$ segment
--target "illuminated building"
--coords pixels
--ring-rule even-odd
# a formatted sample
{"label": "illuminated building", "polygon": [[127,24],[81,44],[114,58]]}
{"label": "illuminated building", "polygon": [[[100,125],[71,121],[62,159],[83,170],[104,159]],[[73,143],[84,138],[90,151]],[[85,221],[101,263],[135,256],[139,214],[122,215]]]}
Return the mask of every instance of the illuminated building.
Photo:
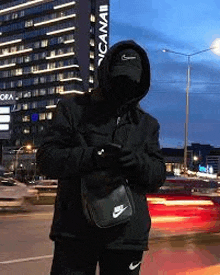
{"label": "illuminated building", "polygon": [[13,116],[11,145],[21,145],[28,141],[34,143],[37,147],[41,139],[43,131],[52,118],[54,110],[60,98],[64,96],[79,93],[88,92],[97,85],[96,77],[97,67],[107,50],[109,43],[109,0],[74,1],[70,0],[9,0],[0,2],[0,91],[7,92],[16,91],[16,103],[13,109]]}

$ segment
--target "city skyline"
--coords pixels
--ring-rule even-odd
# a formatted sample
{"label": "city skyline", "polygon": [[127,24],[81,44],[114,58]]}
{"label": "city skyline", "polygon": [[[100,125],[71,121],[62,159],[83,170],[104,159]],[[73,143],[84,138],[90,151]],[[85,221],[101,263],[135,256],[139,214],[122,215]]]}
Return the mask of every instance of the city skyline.
{"label": "city skyline", "polygon": [[[199,1],[185,1],[181,3],[170,0],[164,1],[157,1],[153,0],[149,1],[139,0],[128,1],[122,0],[119,1],[111,0],[110,11],[110,46],[121,40],[132,39],[139,43],[143,47],[147,50],[151,62],[152,74],[151,88],[146,98],[141,101],[141,107],[157,118],[161,126],[160,135],[160,142],[162,147],[182,148],[184,144],[184,133],[186,93],[187,58],[183,56],[179,56],[169,53],[163,53],[162,49],[167,48],[171,50],[186,54],[190,54],[202,50],[208,49],[212,44],[215,39],[220,37],[220,33],[218,28],[219,22],[218,12],[220,4],[213,0],[209,1],[205,0]],[[207,51],[191,58],[191,86],[189,92],[189,134],[188,146],[192,143],[210,144],[216,147],[220,147],[220,83],[219,79],[220,73],[219,69],[220,57],[211,51]]]}
{"label": "city skyline", "polygon": [[[83,94],[93,89],[97,84],[97,68],[108,48],[109,40],[108,30],[109,12],[109,0],[91,0],[86,7],[82,1],[62,0],[43,0],[25,1],[21,0],[13,1],[11,0],[0,4],[0,85],[0,89],[2,93],[16,92],[16,101],[11,108],[11,129],[6,128],[11,134],[10,145],[23,146],[26,142],[39,146],[44,132],[51,121],[58,102],[63,96],[70,96],[74,94]],[[0,139],[5,139],[4,130],[7,125],[0,125]],[[9,115],[5,114],[4,118],[8,119]]]}

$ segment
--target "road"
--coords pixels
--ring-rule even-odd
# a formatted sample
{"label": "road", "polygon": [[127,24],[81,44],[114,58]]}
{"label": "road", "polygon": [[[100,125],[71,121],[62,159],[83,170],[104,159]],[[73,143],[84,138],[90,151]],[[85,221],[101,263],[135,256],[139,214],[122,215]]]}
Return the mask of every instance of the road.
{"label": "road", "polygon": [[[48,236],[50,228],[52,216],[52,206],[36,206],[34,212],[20,213],[8,213],[0,214],[0,230],[1,234],[0,243],[0,275],[49,275],[53,251],[53,243],[49,240]],[[182,236],[167,236],[151,233],[149,245],[150,249],[144,256],[141,275],[184,275],[188,274],[193,275],[220,275],[220,233],[193,234]]]}

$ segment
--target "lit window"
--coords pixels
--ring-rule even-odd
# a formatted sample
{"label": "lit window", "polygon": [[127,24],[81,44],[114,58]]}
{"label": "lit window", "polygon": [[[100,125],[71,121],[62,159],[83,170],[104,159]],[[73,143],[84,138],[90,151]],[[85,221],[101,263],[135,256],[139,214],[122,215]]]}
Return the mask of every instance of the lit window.
{"label": "lit window", "polygon": [[29,27],[33,26],[34,22],[33,24],[33,20],[29,20],[25,22],[25,27]]}
{"label": "lit window", "polygon": [[72,34],[68,34],[70,35],[67,35],[66,39],[67,37],[67,40],[73,40],[74,39],[74,35]]}
{"label": "lit window", "polygon": [[17,110],[21,110],[21,104],[17,104],[16,108]]}
{"label": "lit window", "polygon": [[11,51],[12,53],[17,51],[17,47],[15,46],[13,47],[11,47]]}
{"label": "lit window", "polygon": [[50,52],[50,56],[52,57],[56,55],[56,51],[54,50]]}
{"label": "lit window", "polygon": [[95,46],[95,42],[94,39],[90,39],[90,44],[91,46]]}
{"label": "lit window", "polygon": [[58,55],[60,55],[64,53],[63,49],[58,49]]}
{"label": "lit window", "polygon": [[26,98],[30,98],[31,97],[31,93],[32,92],[28,91],[24,93],[23,97]]}
{"label": "lit window", "polygon": [[23,122],[29,122],[30,120],[30,116],[29,115],[27,116],[23,116],[22,119]]}
{"label": "lit window", "polygon": [[90,19],[91,22],[95,22],[96,20],[95,15],[91,14]]}
{"label": "lit window", "polygon": [[17,19],[18,17],[18,13],[13,13],[12,15],[12,19]]}
{"label": "lit window", "polygon": [[17,83],[17,87],[22,87],[23,83],[23,81],[22,80],[18,80]]}
{"label": "lit window", "polygon": [[23,104],[22,108],[23,106],[23,110],[27,110],[28,108],[28,104],[26,103],[24,104]]}
{"label": "lit window", "polygon": [[31,60],[30,56],[25,56],[24,58],[24,62],[26,62],[26,63],[31,61]]}
{"label": "lit window", "polygon": [[93,59],[95,58],[94,52],[90,51],[90,58]]}
{"label": "lit window", "polygon": [[39,65],[34,65],[36,66],[32,66],[31,69],[32,72],[40,70],[39,69]]}
{"label": "lit window", "polygon": [[39,116],[39,120],[45,120],[46,118],[46,114],[44,113],[40,113]]}
{"label": "lit window", "polygon": [[43,47],[47,47],[48,45],[48,40],[44,40],[42,41],[41,42],[41,46]]}
{"label": "lit window", "polygon": [[14,74],[18,75],[22,75],[23,73],[22,68],[18,68],[17,70],[16,68],[16,73]]}
{"label": "lit window", "polygon": [[74,47],[68,47],[67,50],[68,53],[70,53],[74,52]]}
{"label": "lit window", "polygon": [[57,81],[59,81],[63,79],[64,78],[63,73],[59,73],[58,75],[57,73]]}
{"label": "lit window", "polygon": [[92,83],[94,82],[94,79],[91,75],[89,78],[89,82]]}
{"label": "lit window", "polygon": [[23,133],[26,134],[30,134],[30,127],[26,127],[23,129]]}
{"label": "lit window", "polygon": [[51,120],[53,116],[53,113],[51,112],[49,113],[47,113],[47,120]]}
{"label": "lit window", "polygon": [[17,95],[18,99],[21,99],[23,95],[22,92],[18,92]]}
{"label": "lit window", "polygon": [[57,86],[56,89],[56,93],[60,93],[64,91],[64,86]]}
{"label": "lit window", "polygon": [[64,41],[64,37],[60,36],[62,37],[58,37],[58,43],[63,43]]}
{"label": "lit window", "polygon": [[52,63],[48,63],[47,65],[47,69],[52,69],[56,67],[56,63],[54,62]]}
{"label": "lit window", "polygon": [[6,48],[2,49],[2,54],[8,54],[9,52],[9,48]]}
{"label": "lit window", "polygon": [[24,45],[23,44],[18,46],[18,50],[20,51],[24,50]]}
{"label": "lit window", "polygon": [[94,71],[94,65],[92,64],[91,63],[89,69],[92,71]]}

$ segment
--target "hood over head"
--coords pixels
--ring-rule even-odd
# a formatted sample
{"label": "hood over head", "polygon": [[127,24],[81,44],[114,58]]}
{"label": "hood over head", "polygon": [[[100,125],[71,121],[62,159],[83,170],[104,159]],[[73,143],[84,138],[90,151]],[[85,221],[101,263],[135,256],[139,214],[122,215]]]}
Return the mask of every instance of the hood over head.
{"label": "hood over head", "polygon": [[135,42],[131,40],[119,42],[112,46],[107,52],[98,69],[98,74],[99,88],[101,88],[103,96],[108,100],[116,102],[121,105],[134,103],[138,103],[148,92],[150,85],[150,67],[149,60],[147,54],[144,49]]}

